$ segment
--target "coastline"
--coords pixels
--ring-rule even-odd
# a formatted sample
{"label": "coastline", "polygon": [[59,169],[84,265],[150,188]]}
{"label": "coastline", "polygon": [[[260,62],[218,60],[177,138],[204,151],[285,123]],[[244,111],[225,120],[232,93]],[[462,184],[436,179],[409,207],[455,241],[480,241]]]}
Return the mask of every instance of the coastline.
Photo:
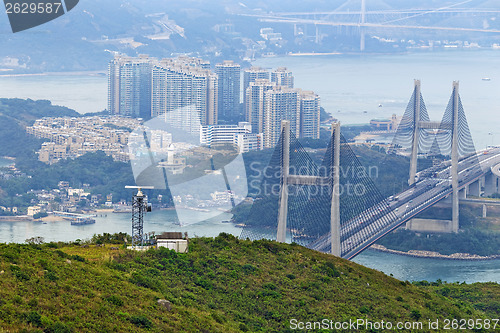
{"label": "coastline", "polygon": [[335,52],[317,53],[312,52],[296,53],[290,53],[292,52],[288,53],[287,52],[286,56],[320,56],[337,55],[341,55],[344,53],[339,52]]}
{"label": "coastline", "polygon": [[[52,72],[30,73],[20,73],[4,74],[0,74],[0,77],[25,77],[48,76],[98,76],[107,75],[106,71],[104,70],[94,70],[92,71],[80,71],[58,72]],[[2,72],[1,70],[0,73]]]}
{"label": "coastline", "polygon": [[382,245],[374,244],[369,248],[376,251],[394,254],[412,257],[434,259],[459,260],[491,260],[500,259],[500,255],[482,256],[466,253],[456,253],[449,255],[444,255],[437,252],[432,251],[412,250],[407,252],[389,249]]}

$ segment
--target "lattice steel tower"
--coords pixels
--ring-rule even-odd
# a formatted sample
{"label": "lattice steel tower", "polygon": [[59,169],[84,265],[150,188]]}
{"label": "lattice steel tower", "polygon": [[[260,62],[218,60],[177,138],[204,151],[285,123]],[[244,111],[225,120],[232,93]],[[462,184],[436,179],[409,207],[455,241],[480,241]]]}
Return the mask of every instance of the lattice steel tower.
{"label": "lattice steel tower", "polygon": [[142,192],[142,189],[152,189],[155,187],[149,186],[141,186],[143,187],[135,186],[127,186],[124,188],[131,188],[138,189],[137,194],[133,195],[132,206],[132,247],[137,245],[144,246],[144,235],[143,231],[144,221],[144,212],[151,212],[151,204],[147,202],[147,199]]}

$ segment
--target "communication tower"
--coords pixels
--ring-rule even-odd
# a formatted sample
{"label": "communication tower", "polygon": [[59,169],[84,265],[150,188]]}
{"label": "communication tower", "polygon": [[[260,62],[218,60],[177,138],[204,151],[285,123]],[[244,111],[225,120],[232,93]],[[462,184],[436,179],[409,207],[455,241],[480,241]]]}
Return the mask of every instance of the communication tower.
{"label": "communication tower", "polygon": [[151,204],[147,202],[147,197],[144,196],[142,189],[153,189],[153,186],[125,186],[125,188],[138,189],[137,194],[133,195],[132,206],[132,246],[144,246],[144,235],[143,231],[144,221],[144,212],[151,212],[152,208]]}

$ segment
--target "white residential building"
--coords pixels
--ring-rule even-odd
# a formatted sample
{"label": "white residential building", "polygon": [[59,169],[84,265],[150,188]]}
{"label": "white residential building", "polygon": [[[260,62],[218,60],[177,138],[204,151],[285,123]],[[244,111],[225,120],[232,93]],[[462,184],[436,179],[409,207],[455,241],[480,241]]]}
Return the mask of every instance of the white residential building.
{"label": "white residential building", "polygon": [[251,133],[252,131],[252,127],[250,123],[246,122],[239,122],[238,125],[206,125],[201,127],[200,134],[200,143],[203,145],[210,146],[214,144],[228,143],[239,147],[239,152],[247,152],[248,150],[263,149],[262,134]]}

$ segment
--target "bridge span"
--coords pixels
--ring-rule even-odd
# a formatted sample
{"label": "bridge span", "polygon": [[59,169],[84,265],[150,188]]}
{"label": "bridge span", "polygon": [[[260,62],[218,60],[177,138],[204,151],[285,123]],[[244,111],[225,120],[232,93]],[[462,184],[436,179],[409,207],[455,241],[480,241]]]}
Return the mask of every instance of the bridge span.
{"label": "bridge span", "polygon": [[[301,245],[347,259],[351,259],[381,238],[433,205],[449,197],[451,202],[452,218],[449,225],[451,232],[459,232],[459,201],[467,198],[467,193],[479,198],[483,193],[487,195],[499,192],[500,159],[500,146],[476,152],[458,90],[459,82],[453,82],[453,90],[441,122],[431,122],[420,90],[420,81],[415,79],[415,88],[388,151],[388,155],[406,153],[410,149],[409,189],[387,198],[381,194],[344,137],[340,134],[340,126],[338,122],[332,124],[332,135],[321,164],[317,165],[297,139],[291,134],[289,122],[283,120],[281,136],[268,166],[269,170],[274,170],[269,177],[262,179],[260,192],[264,194],[256,198],[249,215],[248,222],[242,232],[242,237],[251,239],[272,238],[275,234],[277,241],[284,242],[288,239]],[[434,165],[417,173],[417,163],[423,158]],[[266,189],[279,187],[279,193]],[[446,156],[451,159],[443,162]],[[363,190],[356,192],[356,188]]]}
{"label": "bridge span", "polygon": [[[388,199],[391,210],[395,212],[396,218],[387,219],[385,213],[378,216],[360,215],[344,224],[341,229],[342,258],[351,259],[381,238],[405,223],[421,212],[452,194],[452,186],[450,177],[451,166],[445,166],[435,173],[435,177],[427,178],[417,182],[410,188]],[[482,151],[459,162],[459,188],[462,192],[469,186],[491,172],[492,167],[500,165],[500,147],[487,150]],[[309,246],[313,249],[325,252],[330,248],[330,234],[328,233]],[[387,204],[384,200],[377,209],[383,210],[382,205]],[[364,228],[359,229],[359,225],[369,225]],[[372,235],[367,240],[366,235]]]}

